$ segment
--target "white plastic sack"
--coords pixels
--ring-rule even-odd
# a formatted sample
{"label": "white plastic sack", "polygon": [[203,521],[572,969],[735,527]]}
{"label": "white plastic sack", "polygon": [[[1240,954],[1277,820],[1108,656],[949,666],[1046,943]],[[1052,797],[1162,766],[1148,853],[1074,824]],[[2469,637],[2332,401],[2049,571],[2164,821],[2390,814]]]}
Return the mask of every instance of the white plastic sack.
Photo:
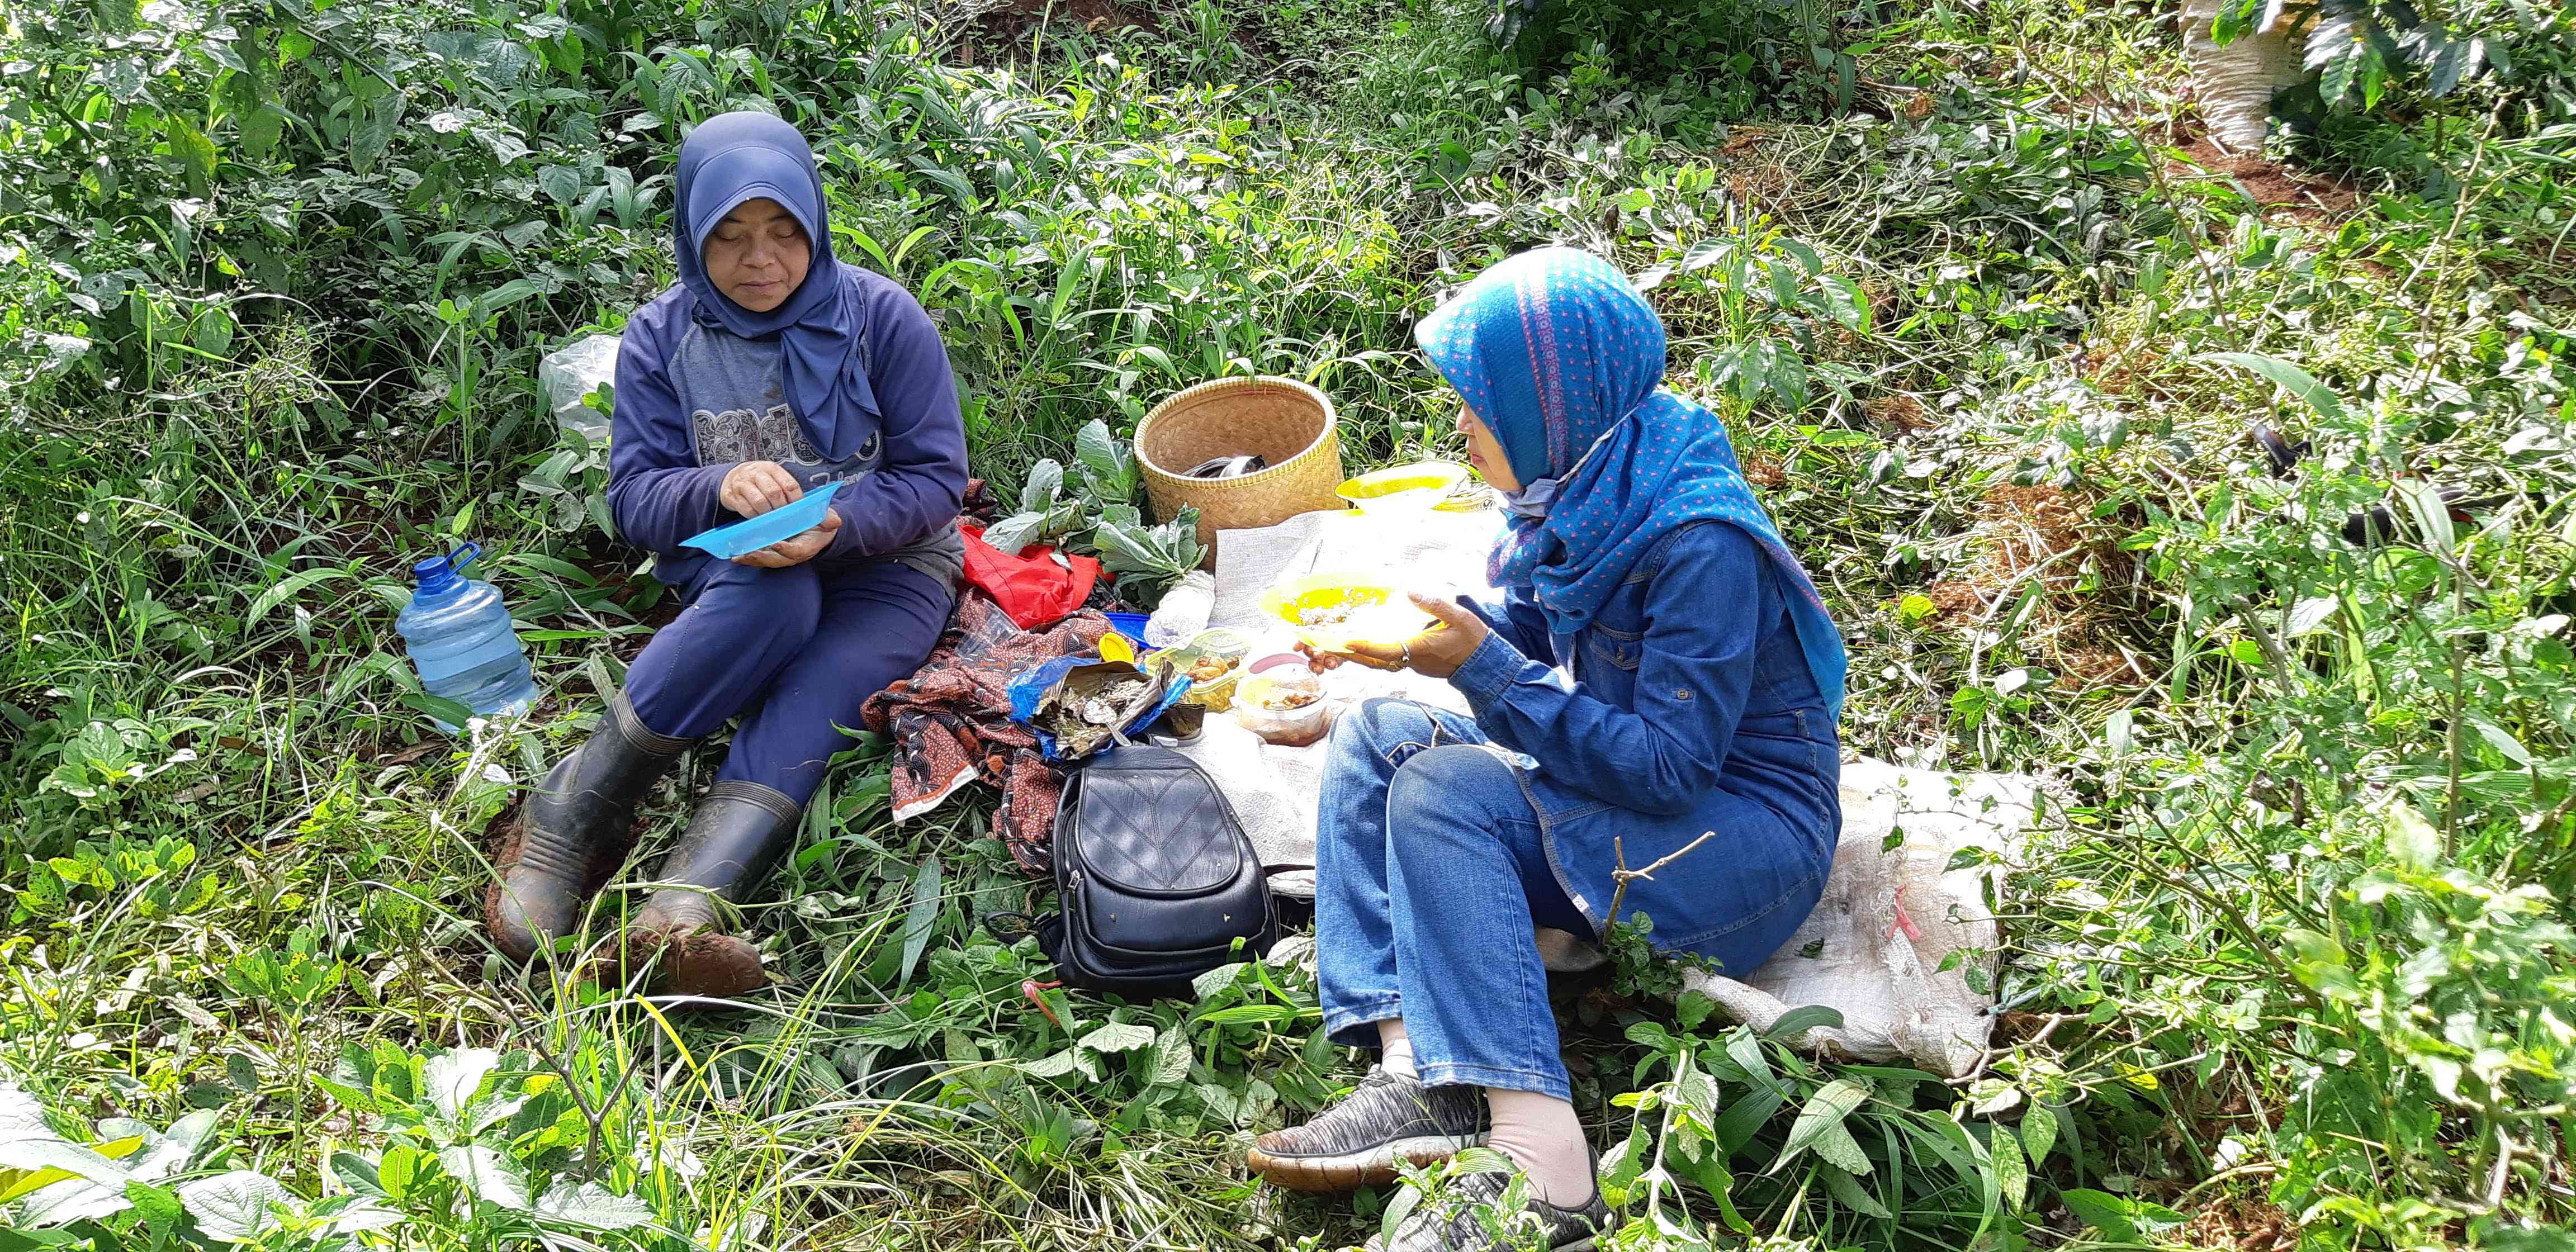
{"label": "white plastic sack", "polygon": [[606,443],[610,434],[609,419],[585,403],[586,396],[603,384],[613,386],[621,336],[595,333],[541,358],[537,378],[552,407],[555,418],[562,428],[579,432],[593,443]]}
{"label": "white plastic sack", "polygon": [[[1984,889],[2001,871],[1992,867],[1946,868],[1956,851],[1977,846],[2010,858],[2034,816],[2037,782],[2028,776],[1914,771],[1866,758],[1843,765],[1840,790],[1845,823],[1822,901],[1778,953],[1742,981],[1694,972],[1684,982],[1715,1000],[1726,1015],[1766,1031],[1790,1009],[1819,1004],[1841,1012],[1841,1027],[1813,1027],[1787,1041],[1793,1047],[1866,1062],[1903,1059],[1944,1078],[1968,1073],[1988,1046],[1991,1028],[1990,997],[1968,987],[1967,964],[1975,960],[1991,975],[1998,933]],[[1953,950],[1979,950],[1948,971],[1940,969]],[[1889,835],[1902,831],[1901,845],[1884,850]]]}

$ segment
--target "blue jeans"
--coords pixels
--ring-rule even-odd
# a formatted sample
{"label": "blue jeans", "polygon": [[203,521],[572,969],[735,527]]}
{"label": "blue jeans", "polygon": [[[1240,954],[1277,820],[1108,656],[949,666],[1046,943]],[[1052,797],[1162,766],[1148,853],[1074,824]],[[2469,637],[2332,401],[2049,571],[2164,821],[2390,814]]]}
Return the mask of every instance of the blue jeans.
{"label": "blue jeans", "polygon": [[1534,925],[1593,936],[1594,925],[1568,896],[1552,863],[1539,817],[1503,749],[1490,745],[1471,719],[1407,702],[1373,699],[1346,715],[1333,731],[1322,787],[1319,813],[1316,917],[1322,1005],[1327,1032],[1344,1046],[1376,1047],[1375,1021],[1402,1018],[1427,1085],[1466,1084],[1570,1097]]}

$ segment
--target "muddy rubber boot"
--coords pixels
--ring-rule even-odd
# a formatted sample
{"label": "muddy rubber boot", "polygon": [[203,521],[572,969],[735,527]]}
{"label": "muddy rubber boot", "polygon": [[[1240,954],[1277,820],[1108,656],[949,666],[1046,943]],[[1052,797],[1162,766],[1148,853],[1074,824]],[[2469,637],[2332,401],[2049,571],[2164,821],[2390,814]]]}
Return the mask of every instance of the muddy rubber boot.
{"label": "muddy rubber boot", "polygon": [[583,908],[624,859],[640,801],[693,741],[658,734],[645,727],[622,691],[589,739],[558,763],[526,800],[494,864],[496,879],[486,891],[486,925],[500,950],[515,961],[526,962],[544,943],[573,929]]}
{"label": "muddy rubber boot", "polygon": [[629,925],[626,955],[630,968],[656,954],[661,962],[660,990],[672,994],[722,998],[746,993],[767,984],[755,947],[720,930],[717,898],[738,903],[763,877],[789,845],[801,816],[801,806],[776,790],[756,783],[727,779],[710,788],[681,839],[655,877],[661,882],[683,884],[657,889]]}

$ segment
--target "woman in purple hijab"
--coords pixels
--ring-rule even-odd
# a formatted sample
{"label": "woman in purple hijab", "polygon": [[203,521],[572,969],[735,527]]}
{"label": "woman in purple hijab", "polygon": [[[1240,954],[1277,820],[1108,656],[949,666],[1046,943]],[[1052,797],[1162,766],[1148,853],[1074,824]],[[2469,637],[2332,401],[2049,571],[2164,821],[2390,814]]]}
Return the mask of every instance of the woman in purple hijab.
{"label": "woman in purple hijab", "polygon": [[[639,803],[685,749],[739,716],[727,760],[624,929],[629,955],[659,954],[667,990],[720,997],[763,984],[757,951],[720,925],[791,841],[807,803],[868,696],[920,667],[948,618],[964,555],[956,519],[967,476],[963,427],[952,372],[935,329],[915,299],[894,282],[834,257],[826,199],[807,141],[781,118],[741,111],[706,120],[685,139],[678,162],[673,227],[680,281],[629,318],[617,368],[608,500],[618,533],[653,556],[653,570],[687,605],[636,657],[600,726],[526,799],[486,900],[487,926],[504,953],[523,961],[582,929],[590,900],[623,860]],[[833,482],[841,487],[822,523],[800,535],[728,561],[682,546],[689,535],[782,506]]]}

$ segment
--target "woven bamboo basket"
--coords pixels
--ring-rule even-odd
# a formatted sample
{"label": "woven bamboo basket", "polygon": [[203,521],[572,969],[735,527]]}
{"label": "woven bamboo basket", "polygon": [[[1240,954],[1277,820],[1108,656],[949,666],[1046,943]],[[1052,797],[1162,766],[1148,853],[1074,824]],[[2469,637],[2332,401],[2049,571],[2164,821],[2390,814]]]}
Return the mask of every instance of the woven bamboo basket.
{"label": "woven bamboo basket", "polygon": [[[1289,378],[1258,377],[1225,379],[1196,385],[1171,396],[1148,413],[1138,428],[1134,445],[1156,521],[1170,521],[1184,506],[1199,508],[1198,536],[1206,553],[1202,565],[1214,567],[1216,531],[1269,526],[1301,513],[1344,507],[1336,492],[1343,479],[1334,405],[1319,389]],[[1259,453],[1268,463],[1267,468],[1239,478],[1209,480],[1184,477],[1183,472],[1214,457]]]}

